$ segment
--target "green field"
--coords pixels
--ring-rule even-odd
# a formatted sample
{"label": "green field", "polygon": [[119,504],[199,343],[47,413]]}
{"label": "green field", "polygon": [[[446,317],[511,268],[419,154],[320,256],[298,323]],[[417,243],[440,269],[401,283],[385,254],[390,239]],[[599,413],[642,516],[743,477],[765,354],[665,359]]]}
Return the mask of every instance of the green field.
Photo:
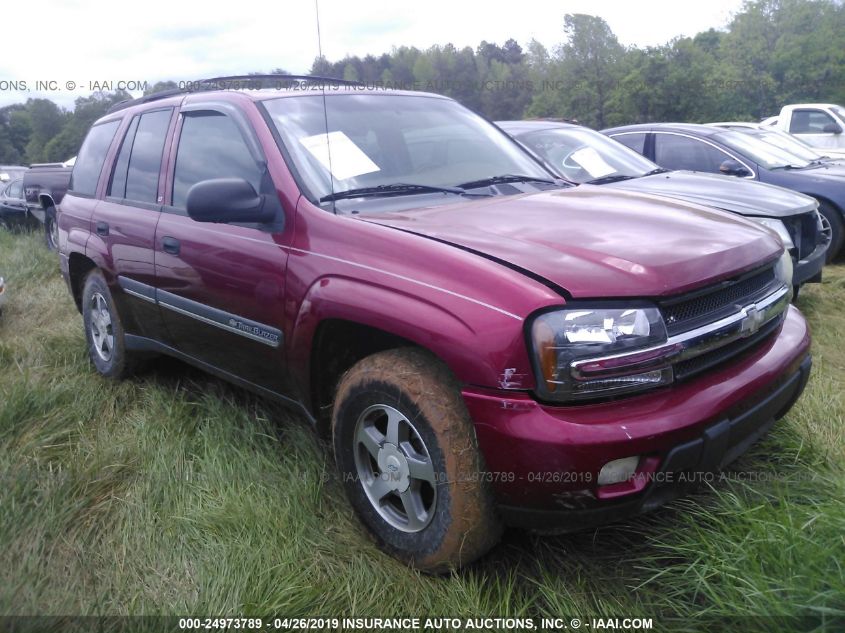
{"label": "green field", "polygon": [[334,616],[653,617],[655,630],[742,631],[845,630],[845,303],[845,264],[827,268],[823,284],[805,288],[798,304],[812,323],[815,364],[808,390],[790,414],[730,472],[736,477],[654,513],[620,525],[553,538],[509,530],[502,544],[478,564],[447,577],[425,577],[381,554],[359,527],[334,476],[331,458],[302,418],[171,360],[161,360],[142,376],[117,384],[96,376],[86,357],[80,318],[59,275],[57,257],[44,249],[40,236],[0,234],[0,271],[9,285],[9,299],[0,326],[0,614],[108,615],[143,614]]}

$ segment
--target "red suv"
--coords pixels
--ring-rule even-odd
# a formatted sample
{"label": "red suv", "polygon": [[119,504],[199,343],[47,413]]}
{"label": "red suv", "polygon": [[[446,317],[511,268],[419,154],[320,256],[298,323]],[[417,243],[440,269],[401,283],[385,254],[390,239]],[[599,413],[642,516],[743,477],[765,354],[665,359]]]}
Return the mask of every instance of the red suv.
{"label": "red suv", "polygon": [[789,409],[805,387],[810,368],[808,328],[791,304],[791,261],[775,235],[746,220],[677,200],[592,186],[566,187],[499,129],[448,98],[430,94],[303,85],[281,90],[205,90],[157,95],[122,104],[95,123],[86,137],[58,216],[62,271],[81,313],[92,362],[104,377],[125,377],[149,354],[165,353],[296,408],[330,438],[350,503],[384,550],[427,571],[441,571],[477,558],[496,543],[503,525],[572,530],[649,509],[683,492],[691,481],[732,461]]}

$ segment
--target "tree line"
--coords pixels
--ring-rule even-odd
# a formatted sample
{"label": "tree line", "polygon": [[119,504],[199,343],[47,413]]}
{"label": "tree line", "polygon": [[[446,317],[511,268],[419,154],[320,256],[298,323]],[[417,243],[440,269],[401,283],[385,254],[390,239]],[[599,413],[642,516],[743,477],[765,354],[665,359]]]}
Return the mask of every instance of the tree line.
{"label": "tree line", "polygon": [[[339,60],[315,59],[309,74],[361,82],[370,85],[431,91],[447,95],[492,119],[517,119],[529,117],[555,117],[573,119],[594,128],[639,122],[662,121],[705,122],[719,120],[756,120],[778,112],[782,104],[793,102],[845,102],[845,5],[839,0],[747,0],[724,30],[712,29],[652,47],[623,46],[602,17],[567,13],[562,24],[562,43],[550,49],[535,40],[522,46],[512,38],[501,45],[483,41],[475,48],[439,44],[424,50],[403,45],[381,55],[349,56]],[[24,163],[65,160],[77,152],[88,126],[116,102],[129,97],[124,93],[100,93],[77,99],[73,111],[65,111],[48,99],[32,99],[0,109],[0,163]],[[176,87],[172,82],[160,82],[152,90]]]}

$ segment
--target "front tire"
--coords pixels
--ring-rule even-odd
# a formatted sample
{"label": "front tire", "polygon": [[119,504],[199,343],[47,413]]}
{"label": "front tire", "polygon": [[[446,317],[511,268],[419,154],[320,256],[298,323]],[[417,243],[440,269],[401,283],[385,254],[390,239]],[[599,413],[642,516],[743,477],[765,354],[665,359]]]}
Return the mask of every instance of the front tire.
{"label": "front tire", "polygon": [[44,225],[45,239],[45,243],[49,251],[58,251],[59,246],[58,227],[57,216],[55,207],[48,207],[45,211],[45,220]]}
{"label": "front tire", "polygon": [[92,363],[100,374],[106,377],[117,379],[127,377],[137,371],[143,359],[138,353],[126,350],[123,325],[102,272],[95,269],[88,274],[85,280],[82,297],[83,319],[89,355]]}
{"label": "front tire", "polygon": [[342,377],[336,396],[332,422],[334,453],[350,503],[381,549],[425,572],[441,573],[476,560],[497,543],[502,532],[472,423],[461,396],[458,383],[444,364],[422,350],[407,348],[380,352],[360,361]]}
{"label": "front tire", "polygon": [[829,248],[826,255],[826,262],[829,263],[836,257],[841,249],[845,235],[843,228],[843,217],[839,210],[829,204],[824,202],[820,202],[819,207],[819,211],[829,223],[831,228],[831,240]]}

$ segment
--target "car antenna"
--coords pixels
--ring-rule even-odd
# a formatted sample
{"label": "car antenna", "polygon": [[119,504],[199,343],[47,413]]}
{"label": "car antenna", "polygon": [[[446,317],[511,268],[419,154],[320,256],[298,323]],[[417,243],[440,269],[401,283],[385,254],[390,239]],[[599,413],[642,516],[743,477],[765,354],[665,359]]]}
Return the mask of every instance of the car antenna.
{"label": "car antenna", "polygon": [[[334,182],[329,135],[329,129],[327,111],[326,88],[325,82],[321,82],[321,88],[324,112],[325,136],[330,182],[330,187],[332,210],[335,215],[337,214],[336,205],[334,198]],[[323,63],[323,57],[321,41],[320,19],[319,10],[319,0],[315,0],[315,9],[317,29],[318,49],[318,58],[321,64]]]}

